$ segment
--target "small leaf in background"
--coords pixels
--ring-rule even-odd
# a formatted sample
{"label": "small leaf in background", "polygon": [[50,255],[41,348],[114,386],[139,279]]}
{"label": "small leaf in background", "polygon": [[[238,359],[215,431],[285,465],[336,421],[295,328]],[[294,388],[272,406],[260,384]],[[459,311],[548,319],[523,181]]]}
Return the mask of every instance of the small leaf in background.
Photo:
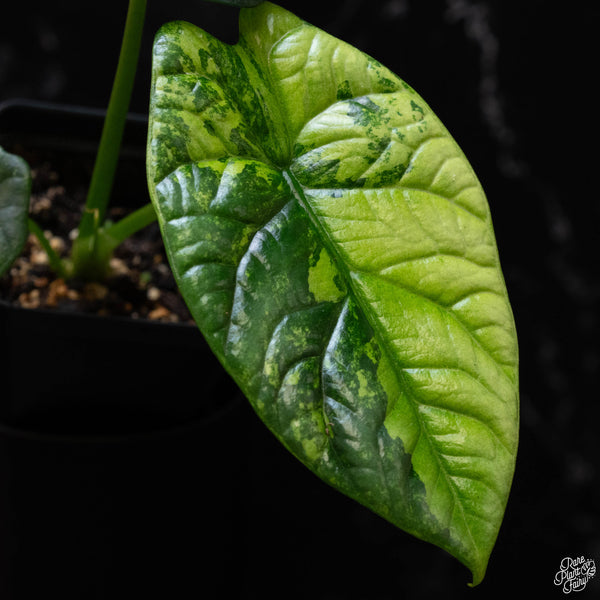
{"label": "small leaf in background", "polygon": [[514,470],[518,436],[518,373],[517,340],[485,195],[465,156],[439,120],[416,92],[377,61],[271,3],[241,11],[239,43],[227,46],[193,25],[178,22],[164,25],[155,42],[148,164],[151,193],[175,277],[196,321],[210,345],[268,427],[287,448],[322,479],[411,534],[443,547],[472,570],[474,585],[482,580],[502,521]]}
{"label": "small leaf in background", "polygon": [[31,183],[29,165],[21,158],[7,152],[0,148],[0,276],[8,269],[23,249],[28,233],[28,217]]}

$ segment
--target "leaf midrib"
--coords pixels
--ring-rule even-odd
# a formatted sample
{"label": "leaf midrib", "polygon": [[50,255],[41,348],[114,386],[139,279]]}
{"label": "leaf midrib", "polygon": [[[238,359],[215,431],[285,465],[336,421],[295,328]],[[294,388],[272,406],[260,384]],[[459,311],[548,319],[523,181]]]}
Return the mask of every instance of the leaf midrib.
{"label": "leaf midrib", "polygon": [[[351,274],[332,241],[312,210],[304,194],[304,189],[290,170],[284,170],[283,175],[300,206],[306,211],[313,225],[317,230],[325,247],[332,257],[336,265],[344,275],[349,295],[351,295],[356,303],[362,310],[365,317],[374,331],[381,345],[381,349],[394,368],[395,375],[399,383],[403,380],[403,368],[397,364],[386,337],[377,319],[370,318],[369,311],[364,310],[364,303],[355,289],[352,280]],[[480,561],[480,549],[476,543],[465,513],[464,507],[460,501],[460,495],[450,475],[446,469],[436,445],[433,441],[417,409],[418,401],[409,395],[414,414],[419,424],[420,435],[425,437],[435,456],[439,471],[442,472],[449,488],[452,492],[453,501],[459,508],[463,520],[471,538],[472,546]]]}
{"label": "leaf midrib", "polygon": [[[339,269],[343,272],[347,285],[357,303],[364,310],[363,305],[353,286],[351,273],[332,240],[307,201],[304,192],[304,187],[298,181],[290,170],[284,170],[283,174],[298,202],[306,212],[319,233],[321,238],[334,260]],[[426,301],[430,302],[446,313],[450,314],[480,350],[488,356],[494,362],[508,382],[512,385],[513,383],[505,372],[501,363],[481,343],[458,317],[443,304],[433,299],[423,295],[410,288],[394,282],[396,286],[401,287],[410,293],[414,294]],[[497,261],[492,264],[482,265],[463,256],[456,255],[478,266],[489,268],[498,268]],[[375,330],[376,324],[368,316],[368,311],[364,311],[369,322]],[[485,288],[485,290],[503,297],[498,291]],[[368,273],[372,275],[387,280],[379,273]],[[352,272],[362,272],[356,269]],[[468,211],[471,216],[478,218]]]}

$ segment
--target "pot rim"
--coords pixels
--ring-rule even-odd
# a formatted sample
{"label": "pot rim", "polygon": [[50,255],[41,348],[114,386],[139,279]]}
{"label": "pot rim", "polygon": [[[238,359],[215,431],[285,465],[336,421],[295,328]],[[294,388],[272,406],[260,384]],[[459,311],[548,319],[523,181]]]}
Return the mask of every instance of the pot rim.
{"label": "pot rim", "polygon": [[[106,116],[107,109],[76,104],[45,101],[27,98],[17,97],[0,101],[0,114],[12,110],[26,109],[35,111],[52,113],[65,116],[74,115],[87,118],[102,119]],[[127,121],[143,123],[148,123],[148,116],[142,113],[132,112],[127,112]]]}
{"label": "pot rim", "polygon": [[197,332],[200,337],[201,333],[196,324],[192,322],[178,321],[162,321],[141,317],[135,317],[124,315],[101,315],[91,312],[60,310],[45,307],[33,308],[27,308],[11,302],[3,298],[0,298],[0,310],[15,311],[21,315],[25,316],[30,313],[34,313],[49,318],[60,320],[66,319],[71,320],[89,321],[95,323],[99,323],[108,321],[127,326],[128,325],[141,328],[146,327],[159,327],[166,331],[173,330]]}

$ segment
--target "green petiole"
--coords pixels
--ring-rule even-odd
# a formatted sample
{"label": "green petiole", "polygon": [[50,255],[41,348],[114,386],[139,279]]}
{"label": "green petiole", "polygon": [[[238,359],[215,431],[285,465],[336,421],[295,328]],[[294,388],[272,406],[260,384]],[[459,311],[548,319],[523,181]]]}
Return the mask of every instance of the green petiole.
{"label": "green petiole", "polygon": [[64,278],[67,276],[67,269],[64,261],[63,261],[52,247],[41,228],[35,221],[28,217],[28,225],[29,231],[35,235],[48,257],[51,268],[56,272],[59,277]]}
{"label": "green petiole", "polygon": [[146,9],[147,0],[130,0],[119,59],[97,155],[87,197],[85,211],[79,226],[78,235],[73,247],[73,274],[86,278],[92,277],[105,270],[106,256],[98,256],[98,234],[103,223],[110,197],[135,76],[140,48]]}

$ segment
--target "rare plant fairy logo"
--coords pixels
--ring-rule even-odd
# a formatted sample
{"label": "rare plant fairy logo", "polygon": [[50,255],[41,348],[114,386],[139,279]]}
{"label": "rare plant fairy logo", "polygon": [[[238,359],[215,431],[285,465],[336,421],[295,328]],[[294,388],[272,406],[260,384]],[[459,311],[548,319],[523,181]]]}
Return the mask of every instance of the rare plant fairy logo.
{"label": "rare plant fairy logo", "polygon": [[584,590],[589,580],[595,576],[596,572],[596,568],[594,560],[585,558],[581,556],[575,558],[567,557],[563,558],[560,564],[560,568],[554,578],[554,584],[562,587],[563,592],[567,594],[573,591],[580,591]]}

